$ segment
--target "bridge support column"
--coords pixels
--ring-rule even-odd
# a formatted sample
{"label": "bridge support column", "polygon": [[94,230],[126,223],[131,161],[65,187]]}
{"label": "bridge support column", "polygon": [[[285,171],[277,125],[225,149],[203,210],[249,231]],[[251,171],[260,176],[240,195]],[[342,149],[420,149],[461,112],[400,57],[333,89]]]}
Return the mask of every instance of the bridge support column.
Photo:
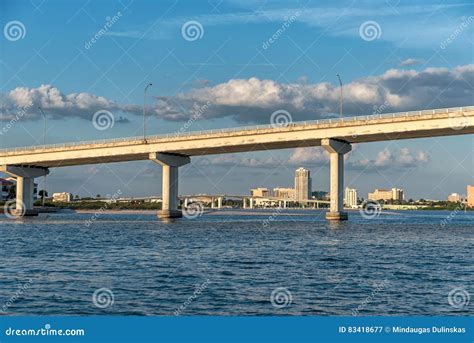
{"label": "bridge support column", "polygon": [[162,166],[162,209],[157,214],[158,218],[178,218],[182,217],[182,211],[178,209],[179,200],[178,199],[178,167],[190,163],[190,158],[186,156],[170,154],[156,153],[150,153],[149,159]]}
{"label": "bridge support column", "polygon": [[217,208],[220,209],[222,208],[222,202],[223,198],[221,197],[219,197],[217,198],[218,202]]}
{"label": "bridge support column", "polygon": [[251,198],[253,197],[249,198],[249,208],[252,209],[254,208],[253,198]]}
{"label": "bridge support column", "polygon": [[48,168],[15,166],[3,165],[5,166],[0,166],[0,172],[4,172],[16,178],[16,205],[15,210],[13,210],[11,214],[18,217],[31,216],[38,216],[38,211],[34,209],[34,178],[47,175],[49,172]]}
{"label": "bridge support column", "polygon": [[351,145],[346,142],[333,139],[322,139],[321,145],[330,153],[330,210],[326,214],[326,219],[331,220],[348,220],[348,215],[343,210],[344,174],[344,154],[348,153],[351,149]]}

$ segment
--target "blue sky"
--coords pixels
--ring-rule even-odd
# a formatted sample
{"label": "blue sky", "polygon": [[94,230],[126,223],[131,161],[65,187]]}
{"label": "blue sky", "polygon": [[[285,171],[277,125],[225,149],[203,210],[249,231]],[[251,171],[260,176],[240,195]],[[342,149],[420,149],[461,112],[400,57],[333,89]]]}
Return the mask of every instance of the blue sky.
{"label": "blue sky", "polygon": [[[0,18],[3,29],[0,54],[0,127],[8,124],[18,114],[18,107],[30,102],[34,104],[0,135],[1,148],[41,144],[43,122],[37,107],[41,104],[47,116],[47,143],[98,139],[140,135],[142,131],[143,88],[151,81],[147,101],[149,108],[148,132],[153,135],[178,131],[208,101],[210,106],[186,131],[270,123],[271,112],[286,109],[294,121],[330,117],[338,111],[338,72],[345,84],[345,115],[366,114],[473,105],[474,70],[473,61],[474,6],[472,2],[424,1],[221,1],[59,1],[47,0],[17,1],[1,0]],[[451,192],[465,193],[466,184],[474,182],[472,173],[474,169],[473,136],[462,136],[356,145],[348,160],[346,184],[359,189],[361,197],[376,187],[386,188],[394,186],[404,188],[407,197],[444,198]],[[313,148],[194,158],[192,164],[181,169],[180,192],[245,193],[252,187],[292,186],[294,169],[301,165],[313,171],[313,189],[328,189],[328,158],[320,148]],[[48,179],[48,189],[83,195],[112,194],[119,189],[126,195],[153,195],[161,193],[160,168],[149,162],[129,163],[54,169]],[[114,126],[99,131],[93,124],[93,114],[100,110],[108,110],[113,114]],[[197,29],[197,36],[193,36],[192,26]]]}

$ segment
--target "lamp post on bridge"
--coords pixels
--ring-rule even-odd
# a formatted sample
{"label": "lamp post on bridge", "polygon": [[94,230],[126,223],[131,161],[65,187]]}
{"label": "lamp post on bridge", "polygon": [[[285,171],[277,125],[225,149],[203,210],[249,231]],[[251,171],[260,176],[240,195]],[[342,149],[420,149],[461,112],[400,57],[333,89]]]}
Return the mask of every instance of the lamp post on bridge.
{"label": "lamp post on bridge", "polygon": [[343,113],[343,86],[339,72],[336,76],[337,76],[339,81],[340,87],[340,116],[342,119]]}
{"label": "lamp post on bridge", "polygon": [[[46,116],[43,110],[39,105],[38,108],[41,113],[43,117],[43,145],[46,145]],[[45,203],[46,182],[46,175],[44,175],[42,199],[42,207],[44,207]]]}
{"label": "lamp post on bridge", "polygon": [[143,113],[143,139],[145,143],[146,141],[146,94],[147,90],[151,85],[152,87],[152,83],[148,83],[144,90],[144,96]]}

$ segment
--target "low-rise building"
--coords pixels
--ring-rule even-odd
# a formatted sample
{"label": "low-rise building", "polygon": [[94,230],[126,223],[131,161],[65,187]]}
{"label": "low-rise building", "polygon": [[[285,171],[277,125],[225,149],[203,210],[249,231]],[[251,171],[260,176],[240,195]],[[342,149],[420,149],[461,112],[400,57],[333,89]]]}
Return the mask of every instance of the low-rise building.
{"label": "low-rise building", "polygon": [[273,191],[274,197],[282,199],[295,199],[295,189],[293,188],[286,188],[276,187],[278,188],[274,188]]}
{"label": "low-rise building", "polygon": [[268,189],[267,188],[263,188],[259,187],[260,188],[251,189],[251,196],[254,197],[266,197],[270,196],[270,193]]}
{"label": "low-rise building", "polygon": [[453,193],[448,196],[447,201],[452,202],[461,202],[462,200],[462,198],[460,194],[458,193]]}
{"label": "low-rise building", "polygon": [[12,192],[15,187],[15,183],[13,181],[1,178],[0,179],[0,200],[5,201],[3,200],[8,200],[11,196]]}
{"label": "low-rise building", "polygon": [[53,193],[52,198],[54,203],[55,202],[71,202],[73,199],[73,195],[70,193],[65,192],[62,192],[58,193]]}
{"label": "low-rise building", "polygon": [[403,201],[404,197],[404,191],[401,189],[395,188],[393,188],[389,190],[383,189],[375,189],[375,191],[371,193],[368,193],[368,200],[378,201],[381,200],[387,201],[390,200],[399,201]]}

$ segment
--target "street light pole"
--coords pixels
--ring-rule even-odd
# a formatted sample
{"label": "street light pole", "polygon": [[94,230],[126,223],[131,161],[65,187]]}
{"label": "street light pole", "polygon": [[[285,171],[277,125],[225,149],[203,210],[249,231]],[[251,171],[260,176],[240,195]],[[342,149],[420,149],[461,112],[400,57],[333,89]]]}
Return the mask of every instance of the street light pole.
{"label": "street light pole", "polygon": [[339,81],[340,87],[340,116],[342,119],[343,113],[343,87],[341,79],[339,72],[336,76],[337,76]]}
{"label": "street light pole", "polygon": [[144,90],[144,97],[143,114],[143,139],[145,143],[146,141],[146,94],[147,90],[151,85],[152,87],[152,83],[148,83]]}
{"label": "street light pole", "polygon": [[[43,145],[46,145],[46,116],[42,108],[40,107],[38,107],[38,108],[42,114],[43,118]],[[44,209],[45,201],[46,183],[46,175],[44,175],[43,187],[42,200],[42,206]]]}

